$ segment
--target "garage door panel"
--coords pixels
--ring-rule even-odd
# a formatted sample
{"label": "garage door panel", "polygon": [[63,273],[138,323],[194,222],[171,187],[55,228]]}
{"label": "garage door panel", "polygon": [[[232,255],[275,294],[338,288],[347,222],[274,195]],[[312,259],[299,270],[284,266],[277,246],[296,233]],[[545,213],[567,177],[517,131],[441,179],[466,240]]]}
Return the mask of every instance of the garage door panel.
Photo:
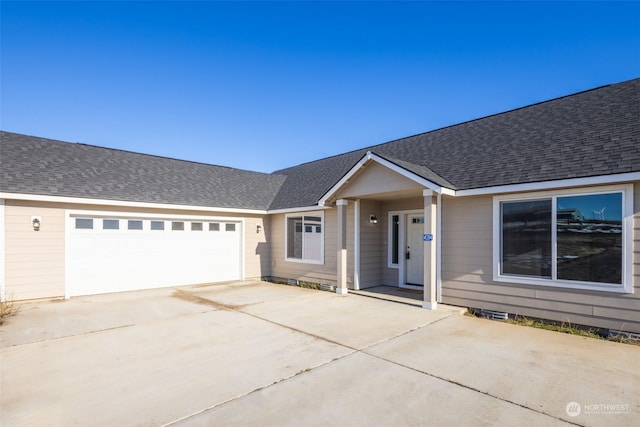
{"label": "garage door panel", "polygon": [[[202,231],[193,231],[186,225],[182,231],[172,231],[169,220],[167,230],[150,230],[150,220],[144,220],[144,230],[130,230],[72,229],[69,240],[67,278],[70,296],[143,289],[191,284],[236,280],[241,279],[241,223],[234,223],[236,232],[227,231],[224,223],[219,227],[220,231],[210,231],[206,228]],[[94,220],[99,227],[102,222]],[[75,223],[70,220],[70,227]]]}

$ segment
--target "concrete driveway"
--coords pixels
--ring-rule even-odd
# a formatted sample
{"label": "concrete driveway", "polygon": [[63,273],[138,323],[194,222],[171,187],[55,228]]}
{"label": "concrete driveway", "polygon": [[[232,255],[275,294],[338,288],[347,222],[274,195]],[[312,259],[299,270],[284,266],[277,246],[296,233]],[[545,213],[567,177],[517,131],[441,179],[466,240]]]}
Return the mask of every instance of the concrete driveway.
{"label": "concrete driveway", "polygon": [[260,282],[187,287],[75,298],[68,301],[23,304],[18,315],[0,327],[0,425],[5,426],[160,426],[164,425],[205,426],[422,425],[447,426],[476,425],[564,425],[615,426],[637,425],[640,418],[640,348],[463,316],[449,310],[426,311],[417,307],[350,294],[346,296]]}

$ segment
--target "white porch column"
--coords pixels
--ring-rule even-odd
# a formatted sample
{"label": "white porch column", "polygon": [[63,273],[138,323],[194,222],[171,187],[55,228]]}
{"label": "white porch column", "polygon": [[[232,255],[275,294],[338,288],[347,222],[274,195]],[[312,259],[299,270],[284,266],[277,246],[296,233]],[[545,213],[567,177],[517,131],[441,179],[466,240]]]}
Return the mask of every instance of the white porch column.
{"label": "white porch column", "polygon": [[437,200],[436,196],[432,190],[423,190],[424,202],[424,232],[425,238],[423,242],[424,246],[424,285],[423,308],[428,309],[436,309],[437,307],[436,261],[436,253],[437,207]]}
{"label": "white porch column", "polygon": [[348,294],[347,279],[347,211],[348,201],[344,199],[340,199],[336,201],[337,209],[337,278],[336,294]]}
{"label": "white porch column", "polygon": [[360,290],[360,199],[356,199],[354,203],[354,209],[353,207],[354,215],[354,244],[353,253],[354,260],[353,283],[353,290]]}

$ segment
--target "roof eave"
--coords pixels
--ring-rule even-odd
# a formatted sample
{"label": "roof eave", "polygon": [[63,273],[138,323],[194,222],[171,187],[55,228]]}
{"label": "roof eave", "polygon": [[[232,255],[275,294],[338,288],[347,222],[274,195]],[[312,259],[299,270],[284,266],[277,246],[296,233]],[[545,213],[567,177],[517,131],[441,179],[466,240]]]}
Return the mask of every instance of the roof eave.
{"label": "roof eave", "polygon": [[640,181],[640,172],[629,172],[627,173],[602,175],[586,177],[524,183],[494,186],[478,188],[457,190],[451,195],[458,196],[470,196],[523,192],[559,189],[559,188],[593,186],[636,181]]}
{"label": "roof eave", "polygon": [[266,215],[269,212],[265,209],[239,208],[192,205],[128,201],[124,200],[98,199],[68,196],[60,196],[24,193],[0,192],[0,199],[15,200],[23,200],[47,202],[59,203],[78,204],[105,206],[112,206],[136,208],[166,209],[179,210],[218,212],[248,214]]}

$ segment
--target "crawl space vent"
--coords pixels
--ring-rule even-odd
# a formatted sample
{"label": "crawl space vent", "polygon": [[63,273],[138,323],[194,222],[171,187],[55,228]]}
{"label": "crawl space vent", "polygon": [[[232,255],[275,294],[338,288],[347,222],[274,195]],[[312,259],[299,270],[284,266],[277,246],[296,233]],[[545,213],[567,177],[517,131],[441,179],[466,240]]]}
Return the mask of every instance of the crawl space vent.
{"label": "crawl space vent", "polygon": [[508,313],[488,310],[481,310],[480,312],[480,316],[484,318],[487,318],[493,320],[507,320],[508,318]]}

